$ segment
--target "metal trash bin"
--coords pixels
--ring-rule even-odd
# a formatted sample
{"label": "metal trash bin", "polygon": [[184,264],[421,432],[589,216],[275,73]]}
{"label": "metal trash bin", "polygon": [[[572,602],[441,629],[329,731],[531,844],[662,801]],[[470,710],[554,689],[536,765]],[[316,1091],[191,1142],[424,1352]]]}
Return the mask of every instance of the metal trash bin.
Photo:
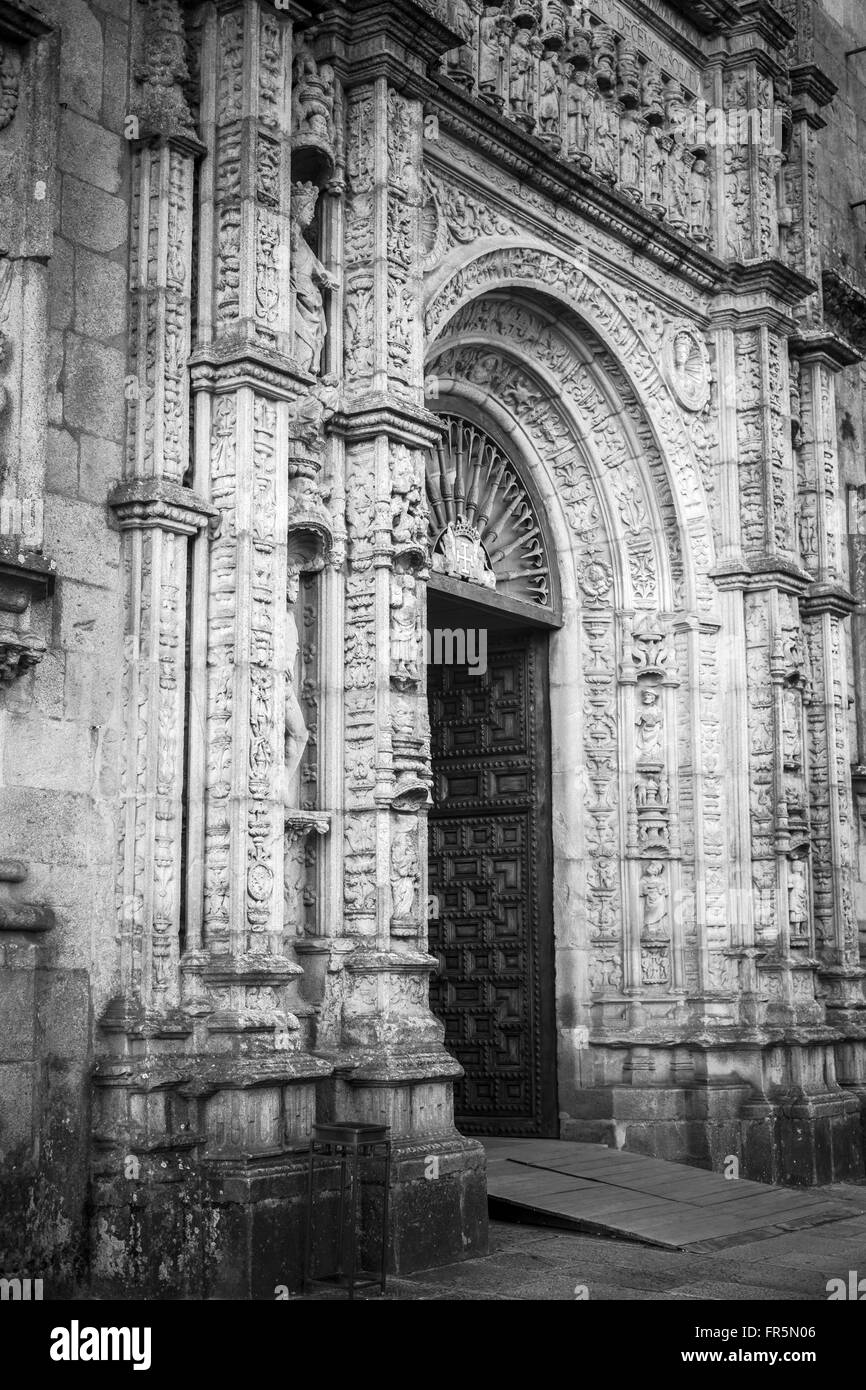
{"label": "metal trash bin", "polygon": [[[309,1155],[303,1282],[304,1293],[315,1285],[347,1289],[348,1299],[353,1299],[356,1290],[379,1285],[381,1293],[386,1292],[389,1221],[389,1199],[391,1156],[390,1127],[349,1122],[313,1125]],[[339,1215],[337,1257],[337,1268],[331,1276],[314,1275],[312,1270],[313,1252],[315,1175],[317,1164],[333,1164],[335,1159],[340,1162]],[[375,1278],[371,1272],[357,1270],[358,1250],[358,1192],[362,1163],[377,1161],[384,1163],[380,1270]]]}

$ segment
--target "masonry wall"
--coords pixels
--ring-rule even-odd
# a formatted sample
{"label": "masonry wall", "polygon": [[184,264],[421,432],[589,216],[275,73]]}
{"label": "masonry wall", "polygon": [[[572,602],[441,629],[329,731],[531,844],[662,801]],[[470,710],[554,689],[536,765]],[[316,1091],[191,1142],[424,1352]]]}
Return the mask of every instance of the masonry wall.
{"label": "masonry wall", "polygon": [[0,932],[5,961],[0,1002],[0,1165],[15,1194],[0,1194],[0,1270],[45,1277],[53,1290],[76,1278],[80,1265],[90,1120],[88,1076],[92,1060],[94,1021],[117,988],[115,886],[118,695],[123,641],[119,534],[110,528],[105,497],[122,472],[125,412],[129,152],[123,134],[126,115],[130,5],[123,0],[45,0],[41,13],[60,34],[54,188],[55,232],[49,271],[48,410],[44,510],[44,553],[56,562],[59,577],[54,596],[35,613],[48,647],[42,662],[1,696],[2,786],[0,790],[0,855],[26,864],[26,881],[1,886],[6,901],[48,904],[57,916],[55,928],[37,937]]}

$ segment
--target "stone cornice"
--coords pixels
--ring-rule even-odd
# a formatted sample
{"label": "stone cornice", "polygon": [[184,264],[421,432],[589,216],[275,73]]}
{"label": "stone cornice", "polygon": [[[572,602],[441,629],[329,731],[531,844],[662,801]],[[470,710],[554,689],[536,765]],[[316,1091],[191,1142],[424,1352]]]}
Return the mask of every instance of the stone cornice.
{"label": "stone cornice", "polygon": [[733,37],[752,36],[772,48],[781,51],[796,37],[796,28],[786,20],[769,0],[739,0],[739,18],[728,27]]}
{"label": "stone cornice", "polygon": [[813,331],[794,334],[789,340],[789,350],[803,362],[820,361],[834,371],[842,370],[863,360],[863,353],[859,351],[846,339],[826,328]]}
{"label": "stone cornice", "polygon": [[191,391],[229,392],[247,386],[275,399],[296,402],[301,395],[309,394],[318,380],[300,369],[292,360],[250,342],[227,339],[197,347],[190,357]]}
{"label": "stone cornice", "polygon": [[760,295],[775,299],[788,306],[793,307],[815,292],[818,287],[814,281],[804,276],[780,260],[769,259],[754,262],[729,264],[725,288],[736,295]]}
{"label": "stone cornice", "polygon": [[714,326],[738,329],[765,326],[787,337],[796,327],[792,308],[817,290],[817,284],[775,259],[749,263],[729,263],[726,281],[709,308],[709,316]]}
{"label": "stone cornice", "polygon": [[119,484],[110,494],[108,504],[115,516],[120,530],[160,529],[178,534],[192,536],[205,529],[218,512],[189,488],[160,478],[152,477],[132,480]]}
{"label": "stone cornice", "polygon": [[[733,0],[667,0],[671,8],[685,16],[692,24],[706,33],[720,33],[726,31],[739,22],[740,12]],[[639,9],[644,8],[638,4]]]}
{"label": "stone cornice", "polygon": [[816,63],[804,62],[792,65],[789,70],[792,94],[796,111],[796,98],[805,97],[820,107],[827,105],[838,92],[838,87]]}
{"label": "stone cornice", "polygon": [[799,597],[806,593],[812,582],[811,576],[794,562],[777,557],[769,556],[744,559],[740,562],[723,563],[709,573],[719,591],[732,591],[753,592],[774,589]]}
{"label": "stone cornice", "polygon": [[197,160],[202,159],[207,153],[207,147],[196,136],[180,131],[174,132],[156,132],[143,134],[139,140],[130,142],[130,149],[137,150],[166,147],[177,150]]}
{"label": "stone cornice", "polygon": [[353,0],[346,5],[338,2],[327,7],[317,23],[317,39],[333,64],[344,87],[349,88],[384,77],[411,95],[425,97],[431,88],[428,70],[443,54],[459,45],[460,37],[442,21],[431,4],[416,3],[412,0]]}
{"label": "stone cornice", "polygon": [[556,203],[567,206],[640,253],[652,259],[672,274],[679,275],[706,293],[712,293],[723,283],[726,271],[721,260],[675,232],[600,181],[557,157],[539,140],[469,97],[451,82],[441,79],[427,107],[437,116],[444,130],[490,159],[495,164],[552,199]]}
{"label": "stone cornice", "polygon": [[[629,0],[629,7],[637,19],[645,24],[648,29],[660,35],[675,52],[683,54],[695,68],[700,69],[706,61],[703,40],[706,33],[715,31],[714,26],[702,23],[692,11],[697,7],[685,0],[679,6],[675,0]],[[733,11],[730,0],[720,0],[721,4]],[[691,34],[687,29],[687,25],[691,26]]]}
{"label": "stone cornice", "polygon": [[[822,282],[825,318],[835,321],[842,331],[841,340],[849,354],[853,353],[858,358],[866,352],[866,288],[839,268],[825,267],[822,272]],[[853,365],[853,361],[846,361],[843,365]]]}
{"label": "stone cornice", "polygon": [[420,407],[413,407],[392,397],[378,396],[365,396],[358,401],[348,397],[328,423],[328,431],[354,443],[384,435],[396,441],[420,448],[434,447],[441,439],[445,428],[439,417]]}
{"label": "stone cornice", "polygon": [[801,598],[800,607],[803,614],[808,617],[815,617],[827,614],[845,619],[857,608],[857,601],[852,593],[843,584],[833,583],[813,583]]}
{"label": "stone cornice", "polygon": [[345,968],[353,973],[366,974],[392,973],[413,975],[420,973],[431,973],[438,968],[438,961],[433,957],[425,953],[413,951],[399,952],[368,949],[361,946],[345,958]]}

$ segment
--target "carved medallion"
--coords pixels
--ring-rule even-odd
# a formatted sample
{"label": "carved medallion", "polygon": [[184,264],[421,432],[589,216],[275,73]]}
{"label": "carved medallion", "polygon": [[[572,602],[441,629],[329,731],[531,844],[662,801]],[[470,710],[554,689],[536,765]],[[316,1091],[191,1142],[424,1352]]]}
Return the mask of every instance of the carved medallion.
{"label": "carved medallion", "polygon": [[668,330],[664,346],[664,360],[667,379],[679,403],[687,410],[696,412],[702,410],[709,400],[710,384],[709,357],[705,342],[697,330],[690,325],[681,322],[672,325]]}

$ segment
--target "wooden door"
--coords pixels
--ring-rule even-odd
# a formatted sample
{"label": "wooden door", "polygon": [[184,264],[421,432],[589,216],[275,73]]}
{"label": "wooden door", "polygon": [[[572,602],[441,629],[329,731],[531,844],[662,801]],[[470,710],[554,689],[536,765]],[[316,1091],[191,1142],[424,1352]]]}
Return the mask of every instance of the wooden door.
{"label": "wooden door", "polygon": [[432,981],[432,1007],[446,1025],[446,1045],[466,1071],[455,1088],[457,1126],[466,1133],[550,1136],[557,1134],[549,730],[546,633],[489,633],[486,674],[478,675],[459,665],[428,667],[435,804],[430,816],[430,891],[439,913],[429,921],[430,952],[440,960],[440,973]]}

